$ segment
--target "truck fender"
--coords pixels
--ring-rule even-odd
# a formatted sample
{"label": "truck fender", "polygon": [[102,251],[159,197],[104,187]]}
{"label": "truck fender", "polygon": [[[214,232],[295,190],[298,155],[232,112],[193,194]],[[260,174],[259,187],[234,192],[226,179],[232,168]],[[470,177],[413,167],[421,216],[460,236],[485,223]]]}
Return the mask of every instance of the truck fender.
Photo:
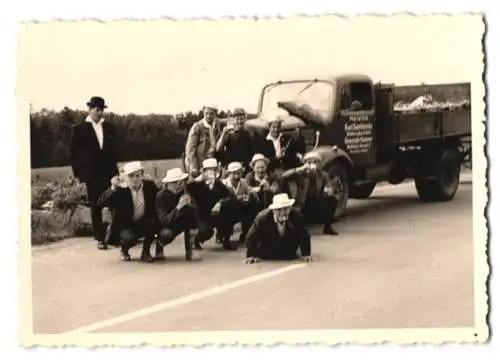
{"label": "truck fender", "polygon": [[335,147],[321,147],[314,150],[321,155],[322,161],[322,168],[327,169],[329,165],[333,162],[338,160],[345,161],[352,168],[354,165],[354,163],[348,153],[347,153],[342,149]]}

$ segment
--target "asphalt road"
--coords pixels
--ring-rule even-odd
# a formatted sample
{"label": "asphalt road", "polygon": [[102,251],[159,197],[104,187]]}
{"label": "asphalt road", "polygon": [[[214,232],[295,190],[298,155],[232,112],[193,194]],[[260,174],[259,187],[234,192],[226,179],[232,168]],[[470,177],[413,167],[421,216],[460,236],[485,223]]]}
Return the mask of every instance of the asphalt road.
{"label": "asphalt road", "polygon": [[[164,331],[340,329],[443,327],[466,327],[474,325],[472,194],[471,174],[465,174],[455,199],[450,203],[424,204],[419,202],[413,183],[377,188],[370,200],[350,201],[348,218],[335,226],[341,235],[337,237],[319,235],[319,228],[313,228],[313,254],[319,258],[311,264],[278,262],[243,265],[244,249],[231,253],[222,252],[213,242],[207,244],[201,262],[187,263],[183,260],[183,245],[180,239],[167,250],[167,262],[146,264],[140,262],[122,263],[117,250],[98,251],[93,241],[86,239],[75,239],[33,250],[32,267],[33,291],[33,325],[35,334],[75,331],[88,332],[160,332]],[[138,257],[140,249],[134,249],[133,256]]]}

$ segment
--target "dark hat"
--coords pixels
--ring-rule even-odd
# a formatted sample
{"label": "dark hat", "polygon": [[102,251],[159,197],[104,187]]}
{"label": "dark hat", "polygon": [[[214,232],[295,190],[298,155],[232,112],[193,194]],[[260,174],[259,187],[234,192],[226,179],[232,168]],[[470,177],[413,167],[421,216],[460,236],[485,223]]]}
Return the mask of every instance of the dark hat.
{"label": "dark hat", "polygon": [[102,109],[107,108],[107,104],[106,106],[105,101],[102,97],[94,96],[95,97],[91,97],[91,99],[86,104],[88,107],[93,108],[97,108]]}

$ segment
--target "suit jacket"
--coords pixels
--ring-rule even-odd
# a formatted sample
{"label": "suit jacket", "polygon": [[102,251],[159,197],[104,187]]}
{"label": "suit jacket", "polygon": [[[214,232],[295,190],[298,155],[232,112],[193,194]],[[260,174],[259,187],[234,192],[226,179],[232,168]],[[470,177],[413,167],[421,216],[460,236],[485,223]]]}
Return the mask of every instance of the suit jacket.
{"label": "suit jacket", "polygon": [[[133,201],[131,191],[129,188],[123,188],[119,187],[115,189],[109,188],[99,197],[98,205],[105,207],[113,207],[113,212],[112,227],[116,229],[123,229],[128,227],[133,221]],[[155,205],[156,195],[158,193],[158,189],[155,183],[150,180],[143,180],[143,184],[144,204],[145,208],[144,217],[148,219],[155,220],[157,219],[156,209]]]}
{"label": "suit jacket", "polygon": [[318,171],[312,175],[310,175],[304,172],[298,172],[295,168],[286,171],[281,175],[283,180],[293,180],[297,184],[293,188],[293,193],[291,195],[296,201],[296,206],[301,207],[305,205],[308,201],[317,199],[323,196],[325,189],[333,187],[328,174],[322,170]]}
{"label": "suit jacket", "polygon": [[298,140],[300,139],[292,135],[286,134],[281,135],[280,140],[281,149],[284,149],[284,155],[281,159],[277,159],[277,155],[272,141],[267,139],[267,133],[261,141],[261,148],[260,152],[270,160],[269,166],[270,170],[280,168],[289,169],[300,165],[300,161],[297,156],[297,154],[303,154],[305,150],[305,146]]}
{"label": "suit jacket", "polygon": [[290,259],[297,257],[297,250],[300,250],[302,256],[309,256],[311,253],[310,234],[305,225],[302,216],[299,211],[292,209],[288,220],[285,226],[284,236],[282,238],[278,232],[277,225],[274,220],[273,211],[266,209],[260,212],[256,217],[246,237],[247,245],[247,257],[258,257],[259,253],[273,254],[277,257],[289,258]]}
{"label": "suit jacket", "polygon": [[267,175],[266,179],[270,186],[268,190],[264,190],[261,186],[260,182],[255,179],[255,175],[253,171],[246,175],[245,179],[247,184],[252,188],[259,187],[259,191],[256,193],[258,200],[259,207],[262,209],[267,208],[272,201],[272,197],[277,193],[281,191],[280,186],[276,179],[269,175]]}
{"label": "suit jacket", "polygon": [[116,136],[116,129],[114,125],[106,121],[103,122],[103,148],[101,149],[91,123],[84,121],[74,126],[70,143],[70,162],[74,176],[82,182],[102,181],[108,183],[111,178],[118,174],[117,163]]}
{"label": "suit jacket", "polygon": [[239,162],[246,168],[247,168],[255,152],[255,147],[253,134],[247,129],[236,132],[227,134],[224,138],[220,138],[218,142],[218,147],[217,151],[219,160],[225,165],[229,164],[231,162]]}
{"label": "suit jacket", "polygon": [[[188,133],[185,150],[185,158],[186,168],[189,172],[194,169],[198,170],[201,168],[203,160],[216,155],[216,144],[214,144],[214,153],[210,153],[210,134],[204,123],[203,119],[192,125]],[[216,143],[222,132],[222,125],[216,120],[214,127],[214,135]]]}
{"label": "suit jacket", "polygon": [[237,197],[239,196],[243,196],[247,195],[248,196],[252,195],[251,187],[248,184],[244,178],[240,179],[240,182],[236,189],[233,189],[231,185],[231,181],[229,177],[225,177],[222,181],[223,184],[230,190],[231,194]]}
{"label": "suit jacket", "polygon": [[232,194],[230,190],[218,179],[217,179],[212,190],[211,191],[205,182],[197,180],[189,181],[186,185],[186,191],[189,195],[198,209],[200,220],[207,220],[211,215],[213,207],[220,201],[222,202],[231,198]]}

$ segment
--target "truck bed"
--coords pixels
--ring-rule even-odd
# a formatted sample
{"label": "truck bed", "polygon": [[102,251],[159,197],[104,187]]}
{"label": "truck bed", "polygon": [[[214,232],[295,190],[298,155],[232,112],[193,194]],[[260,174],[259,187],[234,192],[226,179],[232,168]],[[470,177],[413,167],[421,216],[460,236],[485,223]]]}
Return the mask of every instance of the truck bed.
{"label": "truck bed", "polygon": [[[394,97],[395,143],[400,144],[408,144],[448,137],[464,137],[471,136],[470,83],[456,83],[450,84],[403,86],[395,87]],[[426,95],[432,98],[432,103],[412,106],[408,105],[419,98]]]}

